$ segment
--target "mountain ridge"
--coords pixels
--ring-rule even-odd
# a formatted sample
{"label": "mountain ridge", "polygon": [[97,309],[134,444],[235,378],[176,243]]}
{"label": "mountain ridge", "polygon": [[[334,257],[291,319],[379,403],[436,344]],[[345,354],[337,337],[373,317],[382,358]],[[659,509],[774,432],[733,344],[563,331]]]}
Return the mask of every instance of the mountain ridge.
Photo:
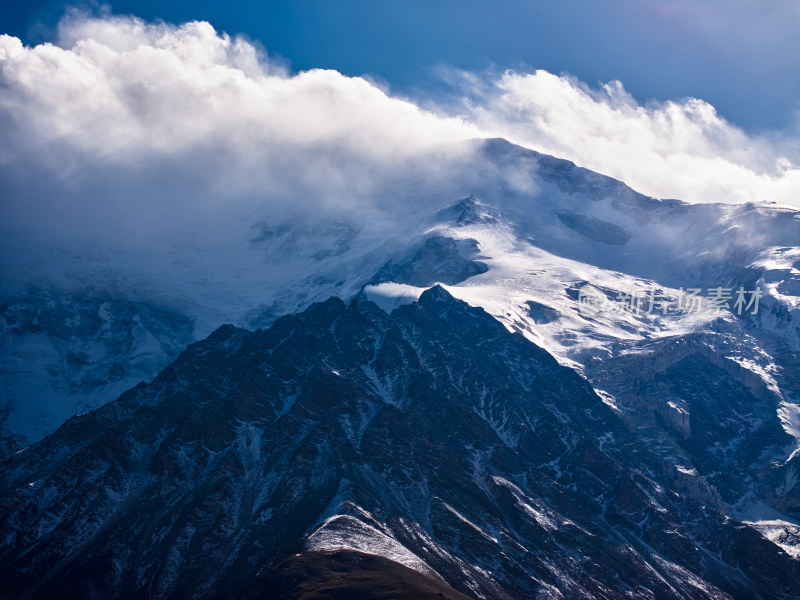
{"label": "mountain ridge", "polygon": [[152,384],[142,384],[94,412],[71,419],[52,436],[3,460],[0,500],[3,597],[45,598],[55,590],[70,597],[220,597],[247,593],[247,585],[302,546],[304,552],[355,550],[389,558],[441,580],[467,596],[488,598],[567,597],[616,597],[624,590],[634,597],[693,598],[782,597],[800,566],[754,530],[671,490],[670,470],[632,435],[586,380],[477,307],[470,307],[438,285],[388,314],[361,297],[347,303],[333,298],[277,320],[269,330],[248,332],[226,324],[185,350]]}

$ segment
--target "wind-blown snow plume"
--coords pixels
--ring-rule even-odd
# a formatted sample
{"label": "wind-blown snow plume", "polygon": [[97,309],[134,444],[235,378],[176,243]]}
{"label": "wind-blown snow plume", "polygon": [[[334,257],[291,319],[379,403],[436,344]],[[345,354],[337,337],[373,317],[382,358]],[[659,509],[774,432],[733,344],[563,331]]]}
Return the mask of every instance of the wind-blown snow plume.
{"label": "wind-blown snow plume", "polygon": [[[250,40],[217,33],[209,23],[193,22],[179,26],[147,23],[133,17],[92,17],[76,12],[62,20],[55,43],[26,48],[16,37],[0,36],[0,164],[5,245],[11,246],[14,239],[102,238],[136,247],[155,243],[160,232],[174,239],[179,231],[222,237],[226,223],[241,230],[244,218],[285,211],[313,214],[347,211],[370,223],[389,222],[398,201],[435,188],[434,181],[458,181],[466,151],[459,142],[476,137],[500,136],[617,177],[648,194],[697,201],[771,201],[796,205],[800,170],[769,141],[750,137],[721,119],[709,104],[691,99],[642,107],[615,81],[596,92],[571,79],[540,71],[530,74],[508,72],[498,78],[469,75],[466,96],[426,107],[390,95],[368,81],[324,69],[291,74]],[[452,194],[467,192],[454,183]]]}
{"label": "wind-blown snow plume", "polygon": [[691,202],[713,202],[732,203],[765,201],[797,206],[800,187],[800,168],[787,157],[797,152],[797,140],[775,140],[749,136],[721,118],[710,104],[693,98],[641,105],[625,90],[621,82],[612,81],[594,90],[569,77],[554,75],[542,70],[529,74],[509,71],[489,83],[471,74],[461,74],[458,78],[469,92],[467,106],[472,121],[482,129],[521,145],[566,158],[586,167],[621,179],[639,191],[658,197],[672,197]]}

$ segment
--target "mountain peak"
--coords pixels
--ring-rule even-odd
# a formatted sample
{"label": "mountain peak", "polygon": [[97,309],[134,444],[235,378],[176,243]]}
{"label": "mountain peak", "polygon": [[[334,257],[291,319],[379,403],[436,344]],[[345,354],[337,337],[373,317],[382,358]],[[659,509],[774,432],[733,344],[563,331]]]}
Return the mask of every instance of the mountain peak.
{"label": "mountain peak", "polygon": [[447,291],[444,287],[439,284],[438,283],[421,294],[418,301],[418,304],[423,305],[440,302],[457,302],[459,301]]}
{"label": "mountain peak", "polygon": [[449,224],[451,223],[459,227],[477,224],[496,224],[497,220],[496,216],[490,207],[473,194],[470,195],[439,211],[438,217]]}

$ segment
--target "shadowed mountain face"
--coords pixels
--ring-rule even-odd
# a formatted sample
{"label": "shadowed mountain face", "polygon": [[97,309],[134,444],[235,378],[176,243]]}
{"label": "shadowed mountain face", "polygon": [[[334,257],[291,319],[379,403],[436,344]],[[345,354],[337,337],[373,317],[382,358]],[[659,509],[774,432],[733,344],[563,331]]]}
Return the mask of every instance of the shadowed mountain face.
{"label": "shadowed mountain face", "polygon": [[[0,598],[357,598],[380,572],[403,589],[390,597],[573,598],[780,598],[800,594],[799,564],[753,529],[719,513],[696,495],[680,494],[676,470],[643,445],[579,375],[518,334],[513,334],[481,309],[468,306],[437,286],[388,315],[361,295],[348,305],[334,298],[277,320],[269,330],[250,332],[226,325],[188,349],[149,385],[141,385],[93,412],[72,418],[50,437],[4,459],[0,472]],[[681,385],[676,374],[658,385]]]}
{"label": "shadowed mountain face", "polygon": [[438,283],[450,285],[456,284],[478,274],[485,273],[488,269],[485,264],[471,259],[471,255],[478,254],[478,246],[475,240],[468,239],[457,241],[452,238],[440,236],[426,238],[421,247],[407,260],[396,263],[390,261],[380,269],[372,279],[370,283],[393,282],[425,287]]}
{"label": "shadowed mountain face", "polygon": [[252,591],[244,596],[243,600],[308,600],[325,598],[335,600],[469,600],[468,596],[461,594],[438,580],[380,556],[348,551],[313,551],[300,554],[295,554],[277,564],[263,577],[256,580]]}
{"label": "shadowed mountain face", "polygon": [[193,320],[178,311],[162,308],[146,302],[129,300],[109,292],[76,295],[31,285],[15,294],[3,286],[0,302],[0,454],[8,454],[53,431],[53,423],[60,423],[77,413],[83,413],[115,398],[144,379],[152,379],[192,341]]}

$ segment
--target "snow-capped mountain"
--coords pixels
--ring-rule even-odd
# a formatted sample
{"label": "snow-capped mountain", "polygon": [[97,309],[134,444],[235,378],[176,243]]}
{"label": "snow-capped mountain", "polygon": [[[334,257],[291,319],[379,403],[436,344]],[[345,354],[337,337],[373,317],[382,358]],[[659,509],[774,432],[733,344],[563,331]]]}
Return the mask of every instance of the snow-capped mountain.
{"label": "snow-capped mountain", "polygon": [[[348,304],[334,298],[278,320],[269,330],[250,332],[226,325],[188,349],[149,385],[141,385],[94,412],[73,418],[48,438],[5,459],[2,471],[2,592],[5,597],[202,598],[277,597],[274,568],[282,558],[323,562],[335,552],[380,556],[470,597],[511,599],[538,597],[777,598],[800,594],[800,564],[777,546],[696,494],[681,494],[681,474],[632,433],[583,378],[517,333],[512,333],[480,308],[469,307],[437,285],[389,315],[362,295]],[[387,565],[365,567],[379,576]]]}
{"label": "snow-capped mountain", "polygon": [[[73,381],[86,380],[85,365],[76,369],[70,353],[83,356],[92,371],[108,371],[115,360],[124,366],[135,349],[137,309],[141,324],[163,313],[165,323],[183,319],[181,327],[148,326],[148,367],[123,368],[125,386],[152,377],[172,359],[188,338],[201,339],[225,321],[249,328],[268,326],[274,318],[334,295],[351,299],[366,284],[394,283],[419,287],[377,286],[369,292],[390,306],[419,294],[422,288],[437,283],[451,285],[456,296],[483,307],[510,326],[517,327],[564,362],[581,370],[590,356],[607,357],[615,345],[700,331],[719,316],[738,330],[730,314],[652,314],[641,318],[607,311],[588,319],[576,310],[577,290],[587,282],[606,291],[610,299],[619,290],[657,290],[676,301],[680,288],[759,287],[765,292],[760,312],[748,320],[747,329],[761,332],[757,346],[765,351],[742,359],[774,388],[773,354],[790,361],[800,349],[798,322],[800,220],[797,211],[761,205],[692,205],[643,197],[620,182],[560,160],[496,140],[480,140],[452,160],[447,181],[421,181],[425,189],[398,183],[372,209],[315,215],[299,213],[237,215],[233,222],[209,223],[207,231],[175,232],[169,240],[152,240],[147,253],[86,243],[65,245],[17,241],[0,254],[4,404],[4,432],[24,444],[52,431],[68,416],[115,398],[118,388],[104,394],[110,383],[89,384],[90,395],[75,395]],[[95,343],[107,318],[99,309],[107,300],[132,303],[116,321],[128,331],[104,360],[93,351],[67,346]],[[59,331],[39,331],[36,319],[57,323]],[[216,228],[236,231],[222,242],[211,233]],[[88,327],[63,326],[80,318],[93,324]],[[784,395],[799,386],[781,385]],[[787,420],[797,419],[789,408]]]}
{"label": "snow-capped mountain", "polygon": [[[124,503],[145,466],[156,480],[175,469],[181,483],[163,484],[171,515],[195,513],[183,481],[209,479],[208,489],[241,503],[246,483],[216,484],[232,474],[265,473],[269,462],[301,460],[343,473],[325,505],[290,520],[298,530],[258,552],[260,577],[274,578],[273,564],[302,539],[306,552],[364,548],[474,596],[559,594],[615,597],[623,588],[637,596],[742,597],[788,595],[800,550],[800,327],[800,212],[772,205],[694,205],[645,197],[616,180],[499,140],[474,141],[446,180],[392,189],[370,214],[249,214],[233,219],[240,234],[223,244],[195,230],[161,248],[169,260],[155,262],[104,248],[17,248],[26,261],[3,261],[2,336],[3,435],[9,452],[41,439],[72,415],[103,407],[68,423],[52,436],[7,459],[8,494],[4,512],[20,506],[8,535],[40,522],[42,566],[110,517],[124,514],[123,535],[140,535]],[[593,388],[544,401],[532,381],[517,381],[507,369],[481,393],[476,379],[462,395],[463,407],[444,403],[440,422],[468,428],[453,455],[474,457],[454,469],[455,482],[422,491],[422,479],[403,472],[426,501],[419,505],[385,507],[394,476],[374,481],[352,462],[379,413],[397,411],[397,419],[432,418],[394,400],[410,393],[374,372],[359,347],[396,329],[420,361],[420,373],[447,372],[448,388],[458,389],[461,367],[453,343],[475,352],[478,340],[450,339],[423,350],[442,323],[410,334],[406,321],[415,310],[433,310],[432,295],[475,315],[452,298],[483,308],[538,357],[554,356],[548,377],[584,378]],[[218,449],[211,419],[179,420],[214,399],[224,421],[231,406],[224,391],[253,375],[230,371],[254,344],[293,318],[321,323],[321,307],[348,314],[344,308],[364,316],[349,338],[353,356],[323,345],[324,329],[306,339],[309,362],[317,364],[320,390],[347,381],[346,390],[315,401],[347,404],[328,414],[332,464],[319,465],[322,442],[304,459],[269,453],[302,438],[301,429],[267,434],[283,437],[246,462],[237,448],[246,442],[240,426],[262,437],[269,428],[264,415],[223,426]],[[200,581],[181,570],[198,525],[179,533],[163,525],[171,550],[161,543],[133,578],[131,560],[114,558],[110,583],[169,593]],[[517,407],[520,423],[544,424],[542,445],[565,446],[543,466],[539,445],[525,456],[514,428],[506,431],[504,398],[481,408],[487,392],[536,396],[541,408]],[[112,452],[97,443],[106,424],[126,441],[135,404],[184,432],[177,439],[191,449],[175,450],[168,425],[143,441],[124,442]],[[593,476],[601,482],[627,482],[619,497],[600,485],[592,499],[560,496],[585,493],[584,466],[566,448],[576,435],[614,465]],[[547,549],[564,560],[529,567],[531,535],[522,523],[529,517],[554,535],[567,520],[587,534],[573,532]],[[90,507],[54,509],[74,480],[85,480],[113,497]],[[617,566],[636,564],[614,580],[602,560],[596,577],[579,577],[581,558],[617,552]],[[278,394],[285,403],[270,419],[288,419],[300,390],[259,384],[247,395]],[[66,457],[101,452],[111,463],[76,460],[52,471],[36,465],[62,446]],[[301,503],[308,486],[334,486],[321,481],[283,482],[275,498]],[[156,378],[190,340],[202,339],[225,321],[264,333],[219,330]],[[213,385],[182,377],[180,385],[162,386],[185,363],[194,374],[220,367]],[[228,514],[227,531],[247,545],[251,521]],[[610,498],[633,503],[626,521],[607,521]],[[39,548],[39,532],[7,540],[7,548]],[[391,426],[401,447],[416,430],[406,421]],[[84,579],[93,559],[76,552],[71,568]],[[663,550],[673,526],[689,554]],[[86,518],[79,533],[62,524],[73,509]],[[466,531],[430,531],[450,514]],[[742,566],[752,551],[782,567]],[[91,545],[116,558],[112,532]],[[490,515],[520,512],[518,524],[494,522]],[[465,446],[491,448],[495,438],[497,463]],[[397,378],[408,375],[407,357],[399,349]],[[447,493],[474,498],[462,507],[447,501]],[[105,404],[140,380],[154,381]],[[510,573],[527,573],[533,573],[526,589]],[[147,444],[173,457],[158,463]],[[304,310],[316,302],[326,302],[288,320],[279,316]],[[114,461],[112,485],[100,475]],[[447,396],[437,384],[427,391],[438,399]],[[216,357],[206,365],[199,348]],[[504,535],[515,541],[493,547]],[[609,589],[591,588],[594,578]]]}

